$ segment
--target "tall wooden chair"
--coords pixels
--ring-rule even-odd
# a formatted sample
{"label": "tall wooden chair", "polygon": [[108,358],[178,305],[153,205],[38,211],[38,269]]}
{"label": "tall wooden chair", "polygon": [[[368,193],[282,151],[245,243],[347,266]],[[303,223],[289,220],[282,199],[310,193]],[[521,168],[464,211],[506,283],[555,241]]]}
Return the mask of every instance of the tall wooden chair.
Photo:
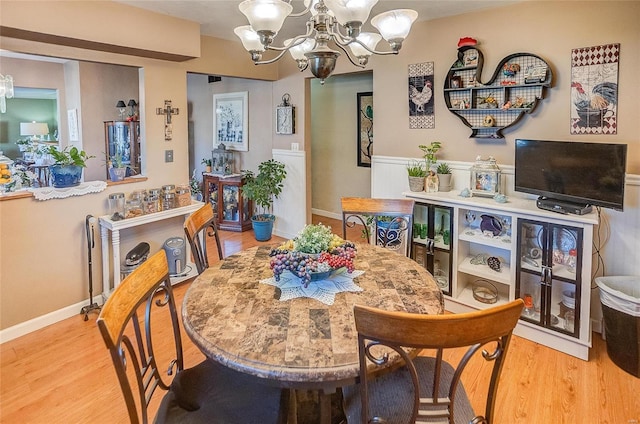
{"label": "tall wooden chair", "polygon": [[219,259],[223,260],[223,253],[213,210],[211,203],[207,203],[186,218],[184,225],[184,230],[193,255],[198,274],[202,273],[209,265],[207,253],[207,237],[213,237],[215,241]]}
{"label": "tall wooden chair", "polygon": [[352,228],[360,224],[363,228],[363,236],[372,244],[379,245],[409,256],[411,247],[413,224],[413,215],[414,201],[409,199],[383,199],[365,198],[343,197],[341,201],[342,205],[343,237],[347,239],[347,228]]}
{"label": "tall wooden chair", "polygon": [[103,339],[110,353],[122,391],[131,423],[149,423],[149,403],[159,401],[154,394],[157,388],[166,391],[160,402],[154,422],[161,423],[179,422],[184,423],[283,423],[286,416],[280,404],[285,405],[289,398],[280,389],[262,384],[258,379],[231,370],[208,359],[192,368],[184,369],[181,339],[176,307],[169,278],[169,268],[164,250],[160,250],[125,278],[104,304],[97,321]]}
{"label": "tall wooden chair", "polygon": [[[523,306],[523,301],[518,299],[509,303],[484,310],[469,313],[438,315],[429,315],[392,312],[356,305],[354,309],[356,328],[358,332],[360,367],[359,384],[343,388],[345,412],[349,423],[389,423],[442,422],[459,424],[492,423],[499,378],[508,349],[513,329],[517,323]],[[461,375],[472,360],[491,362],[485,409],[481,414],[476,414],[472,408],[461,381]],[[406,365],[375,378],[371,374],[388,364],[388,356],[381,351],[382,347],[393,350],[401,356]],[[451,363],[443,360],[445,350],[466,347],[463,358]],[[430,349],[415,357],[407,352],[414,349]]]}

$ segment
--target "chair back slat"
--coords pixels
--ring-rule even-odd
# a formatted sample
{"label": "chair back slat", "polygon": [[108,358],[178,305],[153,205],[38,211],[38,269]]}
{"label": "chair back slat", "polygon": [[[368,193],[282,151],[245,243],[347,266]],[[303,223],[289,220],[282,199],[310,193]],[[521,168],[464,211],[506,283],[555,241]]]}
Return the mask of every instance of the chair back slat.
{"label": "chair back slat", "polygon": [[347,239],[347,228],[352,228],[360,224],[363,228],[363,233],[368,242],[393,250],[406,256],[410,254],[413,229],[413,215],[414,201],[409,199],[384,199],[344,197],[341,199],[342,215],[343,238]]}
{"label": "chair back slat", "polygon": [[[97,320],[97,324],[106,346],[110,353],[123,394],[131,423],[148,423],[148,405],[158,387],[168,391],[172,376],[183,369],[182,347],[176,306],[171,287],[167,258],[164,250],[160,250],[144,262],[122,281],[105,303]],[[152,320],[158,328],[167,327],[167,319],[172,332],[173,340],[156,340],[162,345],[163,359],[158,358],[154,349],[154,338],[151,332]],[[166,349],[172,342],[173,350]],[[165,358],[168,351],[170,358]],[[168,377],[163,377],[164,372]]]}
{"label": "chair back slat", "polygon": [[[480,311],[458,314],[432,315],[387,311],[360,305],[354,305],[354,316],[358,335],[360,370],[360,411],[362,423],[375,422],[383,417],[372,417],[371,408],[380,408],[380,382],[396,381],[388,375],[404,375],[398,381],[413,387],[394,387],[392,392],[413,393],[413,397],[408,401],[407,423],[413,423],[421,417],[440,418],[449,423],[468,422],[467,418],[491,424],[499,379],[513,330],[517,323],[524,304],[520,298],[508,303]],[[492,364],[486,394],[486,406],[480,415],[471,411],[460,412],[455,408],[467,397],[462,386],[462,376],[468,365],[478,357]],[[404,359],[405,366],[372,382],[371,377],[378,367],[388,367],[389,353],[392,349]],[[444,361],[446,349],[466,348],[464,355],[454,363]],[[371,388],[375,386],[375,401],[369,400]]]}
{"label": "chair back slat", "polygon": [[223,255],[214,212],[211,204],[207,203],[186,218],[184,225],[184,231],[191,249],[196,267],[199,274],[209,267],[209,263],[207,251],[207,237],[213,237],[215,241],[219,259],[223,259]]}

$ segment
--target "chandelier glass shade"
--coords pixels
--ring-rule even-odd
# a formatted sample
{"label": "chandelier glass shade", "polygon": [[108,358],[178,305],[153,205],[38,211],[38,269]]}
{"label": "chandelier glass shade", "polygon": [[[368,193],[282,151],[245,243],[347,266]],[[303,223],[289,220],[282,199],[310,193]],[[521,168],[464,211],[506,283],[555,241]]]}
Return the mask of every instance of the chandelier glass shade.
{"label": "chandelier glass shade", "polygon": [[[234,32],[241,40],[244,47],[250,54],[255,64],[265,64],[277,62],[288,50],[302,72],[309,67],[314,76],[324,81],[335,69],[336,62],[341,53],[329,47],[329,43],[340,49],[355,66],[365,67],[371,54],[381,55],[398,54],[401,47],[418,15],[414,10],[402,9],[384,12],[372,18],[371,24],[381,33],[361,32],[362,25],[368,20],[371,10],[379,0],[304,0],[305,9],[298,13],[292,13],[293,7],[289,4],[291,0],[246,0],[239,4],[240,11],[246,16],[250,24],[235,28]],[[284,24],[286,18],[303,16],[310,13],[306,24],[307,32],[285,41],[282,47],[273,45],[274,39]],[[382,51],[376,50],[378,44],[383,38],[388,42],[390,50]],[[263,60],[263,53],[268,50],[278,52],[275,57]]]}

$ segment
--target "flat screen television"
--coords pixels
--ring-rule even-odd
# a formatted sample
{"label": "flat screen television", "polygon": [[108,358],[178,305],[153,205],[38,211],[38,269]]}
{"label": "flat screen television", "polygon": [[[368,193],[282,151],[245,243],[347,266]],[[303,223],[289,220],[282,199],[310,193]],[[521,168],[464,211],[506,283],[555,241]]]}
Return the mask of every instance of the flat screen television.
{"label": "flat screen television", "polygon": [[539,195],[538,207],[546,201],[547,206],[554,201],[585,206],[598,206],[623,211],[627,145],[623,144],[531,140],[527,139],[517,139],[515,143],[515,191]]}

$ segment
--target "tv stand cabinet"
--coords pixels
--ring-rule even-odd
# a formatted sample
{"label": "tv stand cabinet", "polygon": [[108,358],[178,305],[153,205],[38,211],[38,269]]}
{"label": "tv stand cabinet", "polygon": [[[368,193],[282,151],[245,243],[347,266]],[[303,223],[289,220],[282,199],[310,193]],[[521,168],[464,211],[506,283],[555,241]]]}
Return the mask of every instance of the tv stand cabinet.
{"label": "tv stand cabinet", "polygon": [[[444,193],[406,192],[402,195],[416,200],[416,210],[427,207],[448,208],[451,212],[451,224],[448,228],[451,245],[450,280],[445,295],[446,309],[452,312],[465,312],[482,309],[520,298],[525,301],[525,308],[514,333],[528,339],[587,361],[591,344],[590,313],[593,227],[598,224],[597,214],[593,212],[583,215],[561,214],[540,209],[536,205],[536,200],[510,197],[507,203],[498,203],[490,198],[473,197],[463,198],[453,191]],[[493,303],[480,296],[474,297],[473,289],[479,285],[496,289],[498,299]],[[413,217],[416,224],[420,223],[418,217]]]}

